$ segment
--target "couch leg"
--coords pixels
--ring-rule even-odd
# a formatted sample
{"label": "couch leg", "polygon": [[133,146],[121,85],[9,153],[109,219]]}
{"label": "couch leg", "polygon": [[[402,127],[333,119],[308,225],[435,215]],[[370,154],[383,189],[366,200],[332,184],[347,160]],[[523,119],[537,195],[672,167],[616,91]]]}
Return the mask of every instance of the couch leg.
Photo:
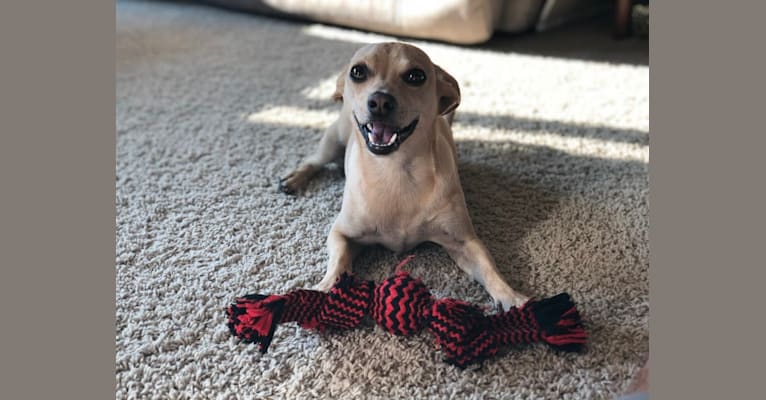
{"label": "couch leg", "polygon": [[615,14],[614,27],[614,35],[619,38],[627,36],[629,32],[630,24],[630,20],[632,0],[616,0]]}

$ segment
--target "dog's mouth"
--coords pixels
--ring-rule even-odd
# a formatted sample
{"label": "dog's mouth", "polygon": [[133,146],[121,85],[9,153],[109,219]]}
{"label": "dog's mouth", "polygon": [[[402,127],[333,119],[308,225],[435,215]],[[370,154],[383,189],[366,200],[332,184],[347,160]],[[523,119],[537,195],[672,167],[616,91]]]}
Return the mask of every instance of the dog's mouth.
{"label": "dog's mouth", "polygon": [[417,126],[419,119],[415,118],[409,125],[402,127],[397,127],[385,122],[379,121],[370,121],[366,123],[360,123],[355,114],[354,118],[361,134],[365,140],[368,150],[377,155],[385,155],[397,150],[400,145],[410,136]]}

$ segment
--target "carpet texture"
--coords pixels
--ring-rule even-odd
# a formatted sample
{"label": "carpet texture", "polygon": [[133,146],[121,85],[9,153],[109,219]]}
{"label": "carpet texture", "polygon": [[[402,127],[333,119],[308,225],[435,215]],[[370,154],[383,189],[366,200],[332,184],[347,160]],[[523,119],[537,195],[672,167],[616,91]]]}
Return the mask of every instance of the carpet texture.
{"label": "carpet texture", "polygon": [[[290,197],[277,192],[277,178],[297,165],[314,147],[339,107],[329,100],[336,74],[361,43],[391,38],[313,24],[289,22],[182,3],[126,2],[117,2],[116,74],[117,190],[116,395],[117,399],[394,398],[462,398],[577,399],[610,398],[622,391],[648,350],[648,174],[649,144],[648,67],[516,54],[512,52],[415,42],[460,82],[463,97],[454,126],[461,178],[474,225],[512,286],[539,298],[567,291],[578,304],[592,339],[585,354],[557,354],[542,346],[509,349],[479,369],[463,371],[445,364],[427,331],[410,338],[393,337],[371,324],[350,332],[321,334],[285,324],[277,332],[268,354],[261,355],[255,346],[238,343],[227,331],[224,309],[235,296],[253,292],[276,293],[312,286],[322,278],[328,257],[323,243],[339,208],[345,179],[336,167],[326,167],[300,196]],[[463,274],[438,246],[423,244],[407,269],[423,279],[436,297],[454,297],[481,304],[491,301],[482,288]],[[391,275],[400,257],[381,248],[371,248],[355,262],[355,272],[363,278],[379,280]]]}

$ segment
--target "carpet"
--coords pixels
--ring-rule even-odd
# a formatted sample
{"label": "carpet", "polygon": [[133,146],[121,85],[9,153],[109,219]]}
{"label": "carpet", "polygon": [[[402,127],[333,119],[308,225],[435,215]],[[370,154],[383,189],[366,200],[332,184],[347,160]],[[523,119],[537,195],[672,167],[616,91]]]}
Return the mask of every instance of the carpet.
{"label": "carpet", "polygon": [[[116,8],[116,225],[116,399],[397,398],[458,398],[579,399],[610,398],[622,391],[648,351],[649,329],[648,239],[649,69],[645,66],[552,57],[414,41],[460,82],[463,98],[454,124],[461,178],[474,225],[512,286],[537,298],[568,291],[578,304],[592,339],[584,354],[558,354],[542,346],[508,349],[479,368],[463,371],[445,364],[428,331],[408,338],[392,336],[371,324],[350,332],[319,334],[290,324],[279,327],[267,355],[229,336],[224,309],[235,296],[253,292],[278,293],[311,286],[322,278],[327,260],[325,238],[340,207],[345,179],[336,166],[324,168],[301,195],[292,197],[277,192],[277,178],[297,165],[314,147],[339,107],[329,100],[336,74],[361,43],[392,38],[315,24],[284,21],[184,3],[118,1]],[[479,284],[466,277],[437,245],[421,245],[407,268],[425,282],[436,297],[455,297],[484,305],[491,301]],[[354,268],[359,277],[378,280],[391,275],[400,257],[382,248],[371,248],[360,256]]]}

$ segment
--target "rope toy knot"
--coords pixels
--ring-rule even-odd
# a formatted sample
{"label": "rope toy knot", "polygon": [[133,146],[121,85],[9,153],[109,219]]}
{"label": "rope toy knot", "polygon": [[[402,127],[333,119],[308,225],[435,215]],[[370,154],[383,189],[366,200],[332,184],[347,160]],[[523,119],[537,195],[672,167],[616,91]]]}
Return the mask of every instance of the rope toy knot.
{"label": "rope toy knot", "polygon": [[489,329],[489,320],[479,308],[466,302],[452,299],[442,299],[434,302],[429,320],[429,329],[435,335],[437,344],[439,344],[445,354],[447,362],[462,368],[472,363],[481,361],[495,354],[498,349]]}
{"label": "rope toy knot", "polygon": [[372,318],[386,331],[395,335],[408,336],[416,333],[428,322],[425,314],[433,301],[430,292],[420,279],[414,278],[404,271],[398,271],[396,275],[383,281],[374,290],[374,296],[372,312]]}

